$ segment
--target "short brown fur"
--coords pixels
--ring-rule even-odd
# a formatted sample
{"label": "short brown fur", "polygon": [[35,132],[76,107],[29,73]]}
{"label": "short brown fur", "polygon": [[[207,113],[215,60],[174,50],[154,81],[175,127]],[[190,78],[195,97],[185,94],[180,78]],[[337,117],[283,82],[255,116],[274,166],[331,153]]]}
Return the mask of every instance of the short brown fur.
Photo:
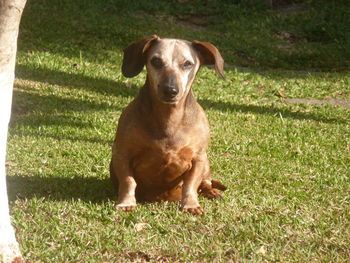
{"label": "short brown fur", "polygon": [[[208,198],[220,198],[222,194],[216,189],[223,190],[227,188],[220,183],[212,180],[206,151],[209,139],[209,128],[206,116],[200,105],[196,102],[191,89],[192,82],[200,65],[213,64],[219,75],[223,77],[223,60],[218,50],[210,43],[196,41],[192,43],[182,40],[162,39],[154,35],[129,45],[124,51],[124,57],[122,71],[125,76],[132,77],[140,73],[145,64],[148,70],[146,82],[135,99],[127,106],[120,117],[115,140],[112,149],[112,158],[110,166],[110,174],[118,194],[118,206],[125,211],[131,211],[136,205],[136,201],[159,201],[163,200],[174,201],[181,200],[182,211],[198,214],[204,213],[198,202],[197,193],[199,192]],[[172,54],[165,53],[172,48],[180,55],[184,55],[185,62]],[[152,59],[158,60],[152,63]]]}

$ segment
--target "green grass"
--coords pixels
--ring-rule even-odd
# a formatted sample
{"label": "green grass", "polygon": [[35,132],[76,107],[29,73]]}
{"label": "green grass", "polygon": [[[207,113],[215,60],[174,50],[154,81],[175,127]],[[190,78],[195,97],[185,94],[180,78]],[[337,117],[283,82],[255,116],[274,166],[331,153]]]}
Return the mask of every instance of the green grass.
{"label": "green grass", "polygon": [[[8,178],[12,217],[26,262],[231,262],[334,262],[350,262],[350,171],[350,109],[326,105],[288,104],[278,94],[291,98],[341,99],[350,100],[349,48],[350,38],[343,25],[350,16],[345,2],[336,7],[326,4],[309,3],[306,10],[295,14],[283,14],[273,11],[232,4],[228,1],[194,1],[184,4],[173,1],[107,1],[29,0],[22,20],[17,63],[17,71],[8,149]],[[115,208],[115,196],[109,178],[108,168],[117,120],[122,110],[133,98],[144,81],[145,72],[133,79],[123,78],[120,69],[123,49],[128,43],[154,33],[162,37],[176,37],[190,40],[197,39],[214,43],[222,53],[226,63],[226,81],[220,80],[211,69],[201,69],[194,85],[195,94],[209,117],[212,134],[209,152],[214,178],[221,180],[229,187],[222,201],[199,200],[207,213],[202,217],[180,213],[177,203],[140,204],[133,213],[122,213]],[[192,21],[197,18],[196,26],[184,27],[178,21]],[[337,11],[343,15],[330,21],[325,19]]]}

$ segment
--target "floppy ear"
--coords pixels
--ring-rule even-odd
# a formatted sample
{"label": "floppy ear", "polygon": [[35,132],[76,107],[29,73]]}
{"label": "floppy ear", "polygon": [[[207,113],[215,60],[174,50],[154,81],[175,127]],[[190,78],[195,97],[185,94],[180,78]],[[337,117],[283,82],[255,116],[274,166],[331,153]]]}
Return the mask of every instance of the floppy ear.
{"label": "floppy ear", "polygon": [[196,41],[195,39],[192,44],[199,54],[201,65],[214,65],[215,69],[215,70],[222,79],[225,79],[224,74],[223,68],[224,66],[224,61],[220,53],[216,47],[210,43],[206,42]]}
{"label": "floppy ear", "polygon": [[124,53],[122,67],[122,72],[125,77],[129,77],[130,78],[135,76],[139,74],[142,70],[144,66],[145,62],[145,53],[150,46],[151,46],[151,41],[155,40],[160,38],[156,35],[152,35],[152,36],[130,44],[127,48],[124,49]]}

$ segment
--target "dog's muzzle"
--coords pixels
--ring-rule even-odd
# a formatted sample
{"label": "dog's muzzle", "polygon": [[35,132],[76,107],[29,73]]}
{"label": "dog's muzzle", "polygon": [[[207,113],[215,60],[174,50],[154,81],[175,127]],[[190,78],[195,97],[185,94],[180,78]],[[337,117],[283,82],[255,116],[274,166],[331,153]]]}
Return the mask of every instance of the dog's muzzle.
{"label": "dog's muzzle", "polygon": [[176,78],[173,76],[169,76],[163,83],[158,86],[159,90],[162,95],[162,100],[165,102],[170,103],[175,102],[179,93],[179,88],[177,84]]}

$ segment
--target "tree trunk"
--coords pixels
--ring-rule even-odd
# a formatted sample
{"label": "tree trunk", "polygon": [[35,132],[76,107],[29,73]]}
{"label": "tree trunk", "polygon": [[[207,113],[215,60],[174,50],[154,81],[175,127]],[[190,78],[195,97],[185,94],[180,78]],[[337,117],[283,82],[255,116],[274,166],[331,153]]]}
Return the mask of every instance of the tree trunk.
{"label": "tree trunk", "polygon": [[14,230],[10,222],[6,182],[6,173],[5,166],[8,123],[10,118],[12,97],[12,93],[14,78],[15,61],[17,48],[17,40],[19,25],[22,13],[26,0],[0,0],[0,108],[0,192],[0,262],[8,263],[9,262],[13,262],[17,263],[22,261],[22,259],[17,241],[15,237]]}

